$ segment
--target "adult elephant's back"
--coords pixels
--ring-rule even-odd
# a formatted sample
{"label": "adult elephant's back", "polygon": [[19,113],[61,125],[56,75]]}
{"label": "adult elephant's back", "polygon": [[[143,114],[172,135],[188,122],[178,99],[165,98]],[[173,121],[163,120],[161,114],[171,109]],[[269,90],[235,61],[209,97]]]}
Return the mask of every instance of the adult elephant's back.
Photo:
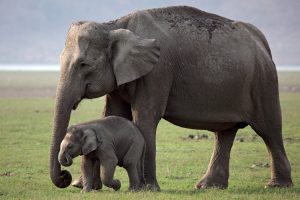
{"label": "adult elephant's back", "polygon": [[146,38],[155,38],[160,42],[161,56],[158,64],[149,76],[149,80],[159,78],[152,78],[151,76],[157,76],[166,81],[165,85],[170,86],[168,101],[164,118],[178,125],[190,128],[205,129],[211,130],[220,124],[244,122],[250,120],[247,115],[253,111],[253,106],[258,102],[253,102],[253,88],[257,90],[256,84],[263,84],[265,78],[274,83],[270,90],[278,91],[277,84],[276,70],[271,57],[270,49],[264,36],[257,28],[250,24],[235,21],[190,7],[170,7],[137,12],[132,15],[128,28],[140,36]]}

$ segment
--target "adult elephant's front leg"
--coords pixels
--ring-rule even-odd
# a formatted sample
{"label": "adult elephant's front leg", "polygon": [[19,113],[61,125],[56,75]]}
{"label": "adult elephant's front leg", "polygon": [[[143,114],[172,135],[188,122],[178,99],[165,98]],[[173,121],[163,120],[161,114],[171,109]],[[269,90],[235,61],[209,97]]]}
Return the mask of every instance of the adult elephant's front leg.
{"label": "adult elephant's front leg", "polygon": [[116,116],[120,116],[125,118],[129,120],[132,120],[131,105],[127,103],[118,96],[117,94],[112,93],[106,95],[106,103],[104,108],[103,115],[105,117],[113,115]]}
{"label": "adult elephant's front leg", "polygon": [[215,141],[214,150],[206,173],[202,178],[197,184],[196,187],[197,189],[214,188],[219,188],[224,189],[228,187],[229,169],[229,165],[230,153],[236,133],[237,130],[228,130],[226,131],[216,132],[215,135]]}
{"label": "adult elephant's front leg", "polygon": [[141,131],[144,137],[146,145],[146,150],[144,162],[144,175],[147,189],[151,190],[152,191],[160,191],[160,188],[156,178],[156,131],[157,125],[159,120],[153,120],[138,118],[138,119],[134,117],[134,121]]}

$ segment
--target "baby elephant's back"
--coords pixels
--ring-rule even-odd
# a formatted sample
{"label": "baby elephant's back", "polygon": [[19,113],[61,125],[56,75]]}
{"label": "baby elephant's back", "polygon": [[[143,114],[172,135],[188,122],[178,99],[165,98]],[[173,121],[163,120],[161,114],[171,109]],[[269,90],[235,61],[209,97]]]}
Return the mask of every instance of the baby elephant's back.
{"label": "baby elephant's back", "polygon": [[[144,139],[141,133],[137,127],[130,121],[124,118],[116,116],[108,116],[110,117],[106,117],[101,120],[101,124],[104,125],[113,138],[115,145],[117,157],[119,158],[119,162],[121,162],[123,161],[121,161],[130,149],[133,148],[141,153],[142,153],[145,144]],[[118,164],[122,166],[122,163]]]}
{"label": "baby elephant's back", "polygon": [[114,138],[117,146],[119,142],[121,145],[125,147],[127,143],[130,143],[135,141],[136,140],[141,142],[139,143],[143,143],[144,141],[143,137],[140,131],[133,123],[133,122],[122,117],[116,116],[109,116],[102,119],[100,124],[105,126],[105,127],[108,131]]}
{"label": "baby elephant's back", "polygon": [[139,130],[133,123],[133,122],[122,117],[116,116],[109,116],[102,119],[101,120],[101,124],[105,126],[112,134],[122,137],[122,135],[125,135],[126,137],[138,135],[142,135],[141,134]]}

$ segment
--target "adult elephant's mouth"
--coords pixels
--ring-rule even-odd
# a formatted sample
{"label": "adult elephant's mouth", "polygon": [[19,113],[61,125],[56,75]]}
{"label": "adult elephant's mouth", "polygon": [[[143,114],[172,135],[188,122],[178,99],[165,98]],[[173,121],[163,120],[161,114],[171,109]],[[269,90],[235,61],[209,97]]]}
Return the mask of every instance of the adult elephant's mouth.
{"label": "adult elephant's mouth", "polygon": [[75,110],[76,110],[78,106],[81,101],[81,99],[80,99],[73,105],[72,109]]}
{"label": "adult elephant's mouth", "polygon": [[76,110],[78,106],[82,99],[83,99],[87,96],[85,95],[87,90],[90,85],[89,83],[87,84],[86,85],[84,91],[83,89],[84,93],[82,94],[81,95],[81,96],[75,103],[72,108],[72,110]]}

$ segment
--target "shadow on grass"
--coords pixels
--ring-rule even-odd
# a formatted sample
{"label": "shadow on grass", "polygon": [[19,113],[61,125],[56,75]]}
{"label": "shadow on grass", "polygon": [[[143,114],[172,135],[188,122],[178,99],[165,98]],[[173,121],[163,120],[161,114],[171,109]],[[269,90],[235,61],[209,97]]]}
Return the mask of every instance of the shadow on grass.
{"label": "shadow on grass", "polygon": [[291,187],[293,188],[268,188],[266,189],[262,187],[238,187],[240,188],[220,189],[210,189],[198,190],[196,189],[192,190],[176,189],[172,189],[162,190],[161,193],[178,195],[179,194],[186,195],[190,195],[212,193],[218,193],[235,194],[239,194],[237,195],[244,194],[249,194],[247,195],[256,194],[275,194],[273,193],[280,194],[284,194],[289,193],[300,194],[300,192],[299,188]]}
{"label": "shadow on grass", "polygon": [[200,193],[205,193],[205,191],[203,190],[191,190],[175,189],[168,189],[166,190],[162,190],[158,193],[172,194],[176,195],[180,194],[187,195],[192,195]]}
{"label": "shadow on grass", "polygon": [[290,192],[300,194],[300,191],[298,187],[284,188],[272,188],[254,187],[240,187],[238,188],[232,188],[228,189],[228,193],[232,193],[249,194],[268,194],[275,193],[279,194],[290,193]]}

